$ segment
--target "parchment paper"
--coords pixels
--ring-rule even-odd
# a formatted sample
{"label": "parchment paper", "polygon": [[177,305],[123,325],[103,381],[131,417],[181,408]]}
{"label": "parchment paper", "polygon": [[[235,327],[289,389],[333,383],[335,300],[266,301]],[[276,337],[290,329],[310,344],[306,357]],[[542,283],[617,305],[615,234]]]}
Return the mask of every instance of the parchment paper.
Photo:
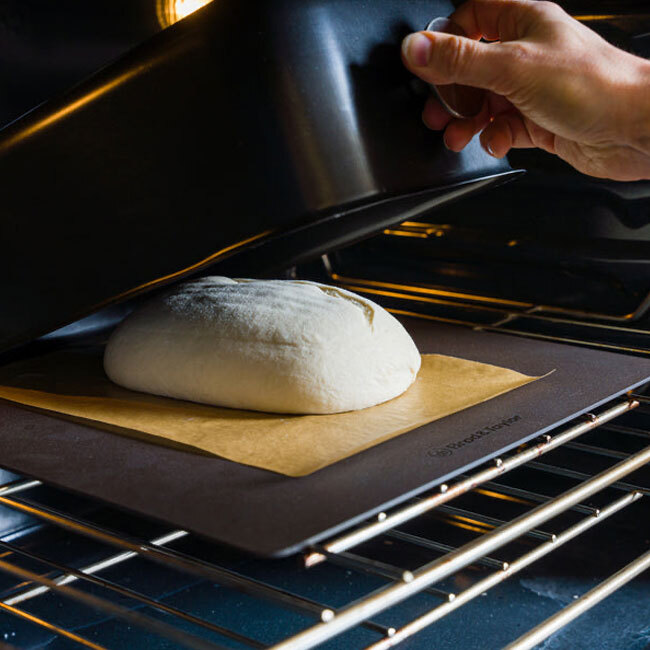
{"label": "parchment paper", "polygon": [[229,460],[295,477],[303,476],[430,422],[483,402],[538,379],[504,368],[442,355],[423,355],[421,370],[415,383],[406,393],[388,402],[364,410],[332,415],[298,416],[269,414],[213,407],[125,390],[111,383],[104,374],[102,364],[102,347],[59,351],[0,367],[0,398],[69,416],[90,420],[122,435],[134,435],[154,443],[172,445],[220,456]]}

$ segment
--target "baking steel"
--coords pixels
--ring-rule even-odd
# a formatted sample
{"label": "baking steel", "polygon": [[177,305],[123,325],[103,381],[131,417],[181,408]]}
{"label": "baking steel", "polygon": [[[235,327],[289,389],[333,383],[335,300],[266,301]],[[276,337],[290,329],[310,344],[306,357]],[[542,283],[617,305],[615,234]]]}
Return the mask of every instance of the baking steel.
{"label": "baking steel", "polygon": [[549,377],[415,430],[303,478],[290,478],[213,457],[166,447],[28,410],[6,402],[0,403],[0,460],[6,468],[88,495],[260,555],[273,556],[288,555],[410,497],[604,403],[650,380],[650,360],[497,334],[407,318],[404,322],[423,352],[447,354],[505,366],[527,374],[541,375],[555,369]]}

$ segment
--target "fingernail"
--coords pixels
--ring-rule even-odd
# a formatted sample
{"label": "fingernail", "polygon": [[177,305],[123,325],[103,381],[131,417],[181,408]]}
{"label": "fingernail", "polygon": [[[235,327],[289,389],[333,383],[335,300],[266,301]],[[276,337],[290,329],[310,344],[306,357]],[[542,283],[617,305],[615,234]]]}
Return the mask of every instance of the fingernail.
{"label": "fingernail", "polygon": [[494,151],[490,142],[487,142],[485,147],[487,151],[491,156],[496,157],[496,155]]}
{"label": "fingernail", "polygon": [[420,33],[414,33],[405,38],[402,45],[402,51],[405,58],[413,67],[423,67],[428,64],[431,50],[431,42],[427,37]]}

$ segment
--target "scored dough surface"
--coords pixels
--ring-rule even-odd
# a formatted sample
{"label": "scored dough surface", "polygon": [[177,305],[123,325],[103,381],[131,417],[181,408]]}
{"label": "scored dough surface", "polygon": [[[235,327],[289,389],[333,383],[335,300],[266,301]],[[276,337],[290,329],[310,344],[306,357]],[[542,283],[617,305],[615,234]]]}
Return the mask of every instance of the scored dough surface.
{"label": "scored dough surface", "polygon": [[185,283],[150,301],[126,318],[109,339],[104,356],[105,372],[115,383],[134,390],[224,407],[293,414],[326,414],[361,409],[389,400],[403,393],[414,381],[421,363],[420,355],[409,334],[393,316],[373,302],[346,290],[313,282],[281,280],[236,280],[214,276]]}

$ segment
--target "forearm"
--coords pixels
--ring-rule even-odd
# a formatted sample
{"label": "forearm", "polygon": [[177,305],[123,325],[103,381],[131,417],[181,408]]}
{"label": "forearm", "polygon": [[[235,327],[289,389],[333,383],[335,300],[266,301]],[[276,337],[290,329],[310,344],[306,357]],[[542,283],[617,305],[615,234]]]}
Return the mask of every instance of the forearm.
{"label": "forearm", "polygon": [[636,151],[650,158],[650,60],[642,59],[638,57],[630,57],[634,59],[633,74],[631,81],[623,96],[622,110],[620,116],[621,126],[623,130],[623,142]]}
{"label": "forearm", "polygon": [[644,59],[642,85],[640,91],[642,107],[641,116],[641,122],[640,127],[641,135],[639,142],[642,151],[650,157],[650,61]]}

